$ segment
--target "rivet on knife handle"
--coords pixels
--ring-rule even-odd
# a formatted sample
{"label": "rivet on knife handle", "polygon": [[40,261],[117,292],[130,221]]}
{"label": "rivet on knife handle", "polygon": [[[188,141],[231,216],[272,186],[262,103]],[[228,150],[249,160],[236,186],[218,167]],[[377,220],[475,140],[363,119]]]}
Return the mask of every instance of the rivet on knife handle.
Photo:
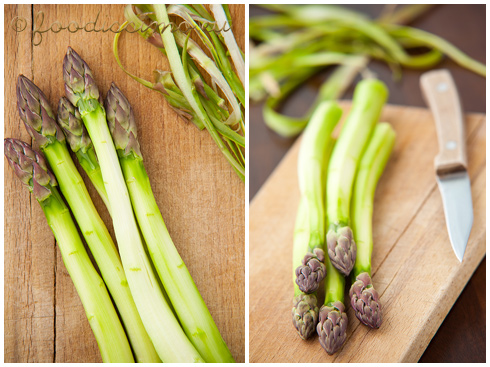
{"label": "rivet on knife handle", "polygon": [[465,136],[463,119],[461,107],[456,87],[449,71],[443,69],[429,72],[422,75],[420,82],[424,97],[434,116],[438,136],[440,151],[435,160],[435,164],[436,172],[438,176],[468,169],[465,145]]}

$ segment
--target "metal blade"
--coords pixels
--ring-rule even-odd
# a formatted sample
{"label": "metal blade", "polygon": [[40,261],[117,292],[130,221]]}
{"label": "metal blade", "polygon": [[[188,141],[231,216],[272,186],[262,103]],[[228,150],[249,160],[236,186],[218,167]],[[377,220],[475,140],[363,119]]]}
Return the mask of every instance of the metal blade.
{"label": "metal blade", "polygon": [[467,171],[463,171],[437,178],[438,185],[441,193],[450,241],[454,251],[460,262],[462,262],[473,222],[473,212],[470,181]]}

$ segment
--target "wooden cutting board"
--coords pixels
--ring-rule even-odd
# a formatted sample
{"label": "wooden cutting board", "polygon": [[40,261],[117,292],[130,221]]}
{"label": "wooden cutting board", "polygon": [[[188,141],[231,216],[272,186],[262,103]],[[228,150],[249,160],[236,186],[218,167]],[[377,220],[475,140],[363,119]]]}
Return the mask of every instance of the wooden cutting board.
{"label": "wooden cutting board", "polygon": [[[466,115],[467,145],[474,211],[474,222],[463,262],[459,263],[449,242],[440,194],[435,179],[433,160],[438,151],[436,132],[431,113],[425,109],[396,106],[385,106],[381,120],[392,124],[397,134],[396,145],[385,171],[378,185],[375,197],[373,225],[374,249],[372,261],[373,282],[381,297],[383,323],[380,329],[373,330],[359,323],[348,303],[349,323],[347,341],[339,352],[330,357],[320,346],[316,335],[306,342],[300,339],[291,321],[293,291],[292,270],[292,247],[294,223],[299,200],[297,177],[297,161],[300,139],[294,145],[255,197],[250,206],[249,236],[250,240],[250,362],[417,362],[474,271],[485,255],[485,217],[486,151],[485,116],[480,114]],[[350,104],[344,103],[344,118]]]}
{"label": "wooden cutting board", "polygon": [[[65,30],[33,34],[33,30],[57,29],[56,20],[64,26],[75,20],[80,27],[97,20],[96,28],[108,27],[115,22],[124,22],[124,5],[5,5],[5,118],[4,135],[32,143],[18,115],[15,89],[17,76],[21,73],[32,79],[44,92],[56,111],[59,98],[63,95],[62,62],[68,46],[73,47],[90,65],[102,96],[106,95],[112,81],[124,92],[134,109],[143,156],[157,202],[174,243],[186,264],[236,362],[245,361],[245,270],[244,253],[245,231],[245,187],[218,149],[208,133],[180,120],[161,95],[146,88],[128,77],[118,66],[112,53],[113,32],[72,32]],[[4,362],[101,362],[98,347],[73,284],[64,266],[56,243],[40,207],[21,184],[5,161],[4,180],[5,195],[4,284]],[[153,69],[169,70],[168,65],[158,50],[146,43],[136,34],[122,34],[120,46],[120,58],[128,70],[151,81]],[[245,49],[245,5],[230,5],[233,21],[233,29],[239,46]],[[95,205],[113,237],[112,220],[86,175],[82,173]]]}

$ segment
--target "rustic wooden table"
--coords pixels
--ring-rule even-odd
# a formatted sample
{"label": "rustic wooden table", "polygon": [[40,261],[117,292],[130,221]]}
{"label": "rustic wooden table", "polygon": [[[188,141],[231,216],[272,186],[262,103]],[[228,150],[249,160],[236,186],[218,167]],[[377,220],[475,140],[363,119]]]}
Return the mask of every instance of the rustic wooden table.
{"label": "rustic wooden table", "polygon": [[[485,341],[486,320],[485,307],[485,275],[486,263],[484,258],[419,361],[421,362],[484,362],[486,358]],[[417,20],[412,25],[443,37],[479,61],[485,62],[485,5],[442,5],[434,8]],[[250,104],[250,198],[251,200],[292,145],[296,139],[283,139],[267,128],[262,119],[262,104]],[[404,70],[402,80],[398,82],[393,81],[389,70],[386,66],[378,63],[371,63],[370,67],[388,86],[390,92],[389,103],[401,105],[426,107],[419,89],[420,71]],[[486,112],[485,95],[485,79],[459,67],[450,60],[446,60],[439,65],[450,70],[458,87],[464,110],[468,112]],[[322,75],[311,80],[291,96],[283,108],[284,113],[300,117],[307,109],[326,75]],[[382,5],[357,5],[351,7],[375,17],[380,12]],[[251,6],[250,16],[265,14],[263,9]],[[352,97],[352,87],[344,97],[348,99]]]}
{"label": "rustic wooden table", "polygon": [[[113,32],[45,32],[38,46],[32,45],[33,29],[45,30],[57,20],[64,26],[75,20],[80,25],[97,20],[97,27],[108,27],[114,22],[124,22],[124,5],[5,5],[5,137],[14,137],[30,143],[30,139],[18,115],[15,89],[17,76],[22,73],[31,79],[45,92],[52,106],[57,106],[58,100],[63,94],[62,61],[68,46],[73,47],[90,65],[103,97],[113,80],[126,95],[134,108],[142,151],[155,196],[169,231],[236,361],[245,362],[244,284],[245,194],[244,186],[217,148],[209,135],[180,120],[160,95],[145,88],[125,75],[116,63],[112,53]],[[62,261],[53,236],[38,203],[32,198],[6,164],[4,172],[5,197],[4,278],[4,348],[5,362],[101,362],[100,354],[79,299]],[[159,52],[134,34],[123,34],[119,53],[127,69],[151,80],[154,68],[169,70]],[[237,41],[243,50],[245,42],[245,9],[243,5],[232,5],[231,9]],[[92,186],[88,184],[88,189],[101,216],[113,236],[111,219]],[[26,28],[18,33],[12,30],[13,20],[17,26]],[[41,24],[40,10],[45,16]],[[38,33],[35,42],[40,40]]]}

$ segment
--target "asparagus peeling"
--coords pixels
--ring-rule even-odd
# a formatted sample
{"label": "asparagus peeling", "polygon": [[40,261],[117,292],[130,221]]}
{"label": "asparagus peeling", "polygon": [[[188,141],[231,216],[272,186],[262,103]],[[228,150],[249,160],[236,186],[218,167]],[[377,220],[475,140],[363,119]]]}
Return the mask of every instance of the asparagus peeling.
{"label": "asparagus peeling", "polygon": [[63,63],[63,76],[65,83],[65,93],[68,99],[78,110],[93,143],[97,154],[113,217],[113,224],[120,251],[122,263],[128,280],[129,287],[146,330],[162,362],[203,362],[203,359],[186,336],[165,299],[163,293],[157,285],[157,280],[143,246],[130,201],[129,195],[109,129],[107,125],[105,111],[99,102],[99,93],[91,71],[83,59],[73,50],[69,47]]}
{"label": "asparagus peeling", "polygon": [[174,307],[180,322],[186,334],[206,362],[234,362],[233,358],[225,343],[188,270],[174,245],[166,227],[152,191],[149,179],[145,169],[137,135],[137,129],[132,107],[127,99],[117,86],[113,82],[105,100],[107,119],[122,170],[126,181],[136,217],[148,247],[149,252],[161,281]]}
{"label": "asparagus peeling", "polygon": [[143,362],[158,362],[159,358],[144,327],[130,291],[127,286],[127,278],[124,272],[118,252],[104,223],[97,212],[89,195],[83,180],[75,166],[66,145],[66,140],[62,130],[58,125],[53,112],[45,95],[34,83],[24,76],[20,74],[17,84],[17,102],[19,114],[32,138],[38,142],[58,181],[60,189],[73,213],[85,239],[90,249],[120,313],[131,343],[134,349],[136,360]]}
{"label": "asparagus peeling", "polygon": [[373,286],[371,278],[371,258],[373,247],[372,223],[374,196],[377,183],[384,170],[394,145],[395,139],[395,132],[388,123],[379,123],[375,128],[372,137],[360,162],[353,191],[352,216],[352,222],[358,251],[352,275],[353,282],[349,294],[352,306],[358,319],[364,324],[373,328],[379,328],[382,321],[382,316],[379,295]]}
{"label": "asparagus peeling", "polygon": [[388,92],[386,87],[381,81],[374,79],[367,79],[358,83],[354,92],[352,107],[344,124],[337,142],[333,150],[331,159],[328,167],[327,182],[327,204],[328,230],[326,240],[328,255],[332,264],[339,272],[345,276],[349,275],[354,265],[357,251],[350,223],[350,205],[352,189],[356,171],[361,155],[367,144],[373,129],[380,116],[381,110],[387,98]]}
{"label": "asparagus peeling", "polygon": [[5,139],[4,150],[7,161],[17,176],[32,193],[41,206],[50,227],[54,234],[66,268],[74,284],[83,306],[90,325],[98,344],[103,362],[134,363],[133,355],[124,330],[104,284],[94,267],[86,251],[67,207],[57,189],[57,182],[52,172],[48,170],[47,164],[41,153],[34,150],[27,144],[15,139]]}
{"label": "asparagus peeling", "polygon": [[309,226],[309,236],[306,251],[301,261],[301,265],[296,268],[296,283],[301,291],[305,293],[315,292],[324,278],[326,269],[324,264],[325,256],[324,246],[325,242],[325,208],[324,177],[330,151],[333,145],[332,133],[340,118],[342,111],[338,105],[332,102],[324,102],[317,107],[304,134],[298,158],[298,175],[300,192],[306,203],[306,209]]}

